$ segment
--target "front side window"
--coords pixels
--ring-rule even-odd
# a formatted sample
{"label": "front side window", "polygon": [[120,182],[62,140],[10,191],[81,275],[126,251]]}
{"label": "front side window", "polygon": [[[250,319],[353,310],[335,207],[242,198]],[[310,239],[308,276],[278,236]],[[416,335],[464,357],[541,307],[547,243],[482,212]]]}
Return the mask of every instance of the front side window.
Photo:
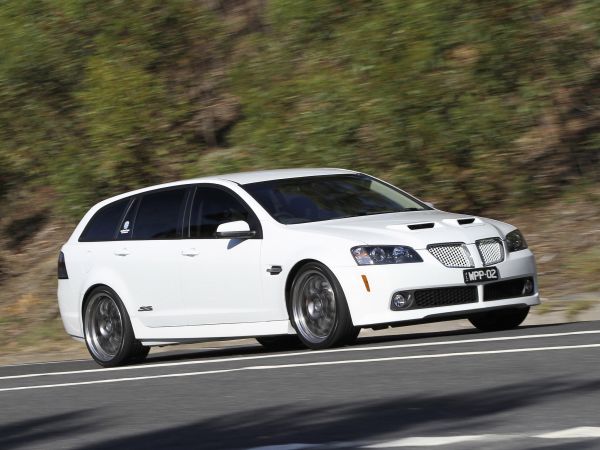
{"label": "front side window", "polygon": [[238,199],[230,193],[222,189],[203,186],[199,186],[196,192],[191,212],[190,223],[190,237],[195,239],[214,238],[218,226],[224,223],[236,221],[247,221],[252,229],[257,230],[257,220],[247,207]]}
{"label": "front side window", "polygon": [[130,201],[130,198],[119,200],[114,202],[101,208],[91,219],[79,239],[82,242],[89,242],[110,241],[114,239],[118,227],[128,205]]}
{"label": "front side window", "polygon": [[332,175],[286,179],[247,184],[242,187],[258,201],[273,218],[284,224],[296,224],[368,215],[432,209],[426,205],[391,186],[365,175],[358,174],[354,175]]}
{"label": "front side window", "polygon": [[163,190],[145,194],[140,198],[133,230],[132,239],[137,240],[166,239],[173,239],[180,238],[187,193],[187,188]]}

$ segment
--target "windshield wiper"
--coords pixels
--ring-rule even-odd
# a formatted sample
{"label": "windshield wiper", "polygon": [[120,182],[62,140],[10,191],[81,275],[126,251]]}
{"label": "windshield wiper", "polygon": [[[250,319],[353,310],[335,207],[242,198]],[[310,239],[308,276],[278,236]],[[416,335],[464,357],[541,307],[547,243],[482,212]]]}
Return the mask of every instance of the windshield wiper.
{"label": "windshield wiper", "polygon": [[358,213],[354,215],[348,216],[347,217],[369,216],[371,215],[386,214],[400,212],[402,211],[392,210],[382,210],[380,211],[376,211],[364,212]]}

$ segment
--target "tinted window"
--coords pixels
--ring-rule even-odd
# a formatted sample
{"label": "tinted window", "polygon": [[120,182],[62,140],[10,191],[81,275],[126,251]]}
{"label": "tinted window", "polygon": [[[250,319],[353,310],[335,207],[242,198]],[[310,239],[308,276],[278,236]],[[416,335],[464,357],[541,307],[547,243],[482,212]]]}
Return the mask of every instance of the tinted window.
{"label": "tinted window", "polygon": [[184,212],[187,189],[173,189],[169,190],[164,190],[143,195],[140,199],[135,221],[132,238],[137,240],[152,239],[173,239],[181,236],[181,229],[183,210]]}
{"label": "tinted window", "polygon": [[113,240],[118,227],[130,199],[124,199],[115,202],[103,207],[95,214],[86,227],[80,238],[81,242],[106,241]]}
{"label": "tinted window", "polygon": [[277,180],[250,184],[243,186],[275,219],[282,223],[287,224],[311,222],[367,215],[430,209],[430,208],[399,190],[365,175],[335,175]]}
{"label": "tinted window", "polygon": [[129,206],[119,225],[117,235],[117,240],[131,239],[132,226],[136,211],[139,198],[134,198],[134,199]]}
{"label": "tinted window", "polygon": [[194,200],[190,223],[190,238],[213,238],[218,226],[224,223],[241,220],[246,221],[250,224],[251,229],[258,229],[258,221],[245,205],[244,205],[233,195],[221,189],[208,187],[198,187]]}

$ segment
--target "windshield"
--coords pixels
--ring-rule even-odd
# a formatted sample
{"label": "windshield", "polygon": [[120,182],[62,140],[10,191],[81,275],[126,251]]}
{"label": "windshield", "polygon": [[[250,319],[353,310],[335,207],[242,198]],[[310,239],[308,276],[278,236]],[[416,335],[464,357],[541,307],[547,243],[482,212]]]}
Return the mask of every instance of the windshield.
{"label": "windshield", "polygon": [[431,208],[397,189],[365,175],[332,175],[286,179],[247,184],[242,187],[258,201],[273,218],[284,224],[295,224],[369,215],[398,212],[426,210]]}

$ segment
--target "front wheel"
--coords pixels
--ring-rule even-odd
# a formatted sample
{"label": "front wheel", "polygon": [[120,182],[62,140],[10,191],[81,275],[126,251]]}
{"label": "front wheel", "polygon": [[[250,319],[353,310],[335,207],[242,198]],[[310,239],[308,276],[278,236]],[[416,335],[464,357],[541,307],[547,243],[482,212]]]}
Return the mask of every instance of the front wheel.
{"label": "front wheel", "polygon": [[149,347],[142,346],[135,338],[128,314],[119,297],[113,290],[107,287],[98,287],[90,293],[85,307],[84,320],[85,341],[90,354],[97,363],[105,367],[112,367],[131,362],[138,362],[144,360],[149,351]]}
{"label": "front wheel", "polygon": [[342,288],[332,272],[322,264],[314,262],[305,264],[297,274],[292,285],[290,299],[290,315],[298,336],[304,345],[312,349],[322,349],[342,345],[356,337],[350,314]]}
{"label": "front wheel", "polygon": [[481,313],[471,316],[468,320],[478,329],[486,332],[493,331],[499,331],[512,329],[518,327],[526,318],[529,312],[529,306],[524,308],[512,308],[496,310]]}

